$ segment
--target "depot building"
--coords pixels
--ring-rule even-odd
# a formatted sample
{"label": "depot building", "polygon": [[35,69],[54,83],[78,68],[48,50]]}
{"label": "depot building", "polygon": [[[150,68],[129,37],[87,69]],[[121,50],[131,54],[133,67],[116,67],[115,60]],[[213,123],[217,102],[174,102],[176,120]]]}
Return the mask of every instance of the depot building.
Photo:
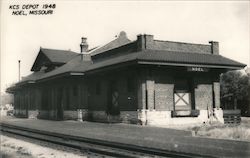
{"label": "depot building", "polygon": [[223,111],[220,107],[220,85],[219,80],[220,74],[230,70],[236,70],[244,68],[246,65],[219,55],[219,42],[211,41],[207,44],[198,44],[157,40],[151,35],[138,35],[136,40],[132,41],[128,39],[125,32],[121,32],[117,38],[110,42],[101,46],[89,49],[86,38],[82,38],[80,46],[82,52],[78,53],[66,50],[60,50],[40,48],[37,56],[31,69],[32,73],[14,85],[8,88],[7,92],[14,94],[14,102],[15,116],[20,117],[59,120],[65,120],[70,119],[82,121],[117,122],[152,125],[165,125],[198,124],[206,123],[212,119],[217,121],[223,123]]}

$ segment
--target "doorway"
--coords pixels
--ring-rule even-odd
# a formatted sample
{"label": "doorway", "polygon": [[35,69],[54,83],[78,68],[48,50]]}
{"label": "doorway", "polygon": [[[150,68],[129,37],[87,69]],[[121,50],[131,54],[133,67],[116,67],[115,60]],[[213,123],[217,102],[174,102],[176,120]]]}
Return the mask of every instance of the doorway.
{"label": "doorway", "polygon": [[115,81],[110,81],[108,85],[108,91],[107,95],[108,99],[107,108],[107,114],[112,115],[118,115],[120,114],[119,103],[119,92],[117,86],[117,82]]}

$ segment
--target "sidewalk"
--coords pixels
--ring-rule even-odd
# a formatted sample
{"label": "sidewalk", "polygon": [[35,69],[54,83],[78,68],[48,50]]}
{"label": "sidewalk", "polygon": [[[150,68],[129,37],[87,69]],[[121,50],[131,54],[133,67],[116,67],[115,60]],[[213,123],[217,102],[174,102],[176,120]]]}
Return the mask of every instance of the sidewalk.
{"label": "sidewalk", "polygon": [[109,124],[88,122],[66,121],[58,121],[40,120],[28,119],[6,118],[2,118],[1,122],[17,126],[23,126],[23,127],[59,133],[81,137],[117,142],[122,143],[161,149],[170,151],[191,153],[203,155],[207,155],[219,157],[225,156],[232,157],[238,156],[242,157],[246,157],[250,156],[250,142],[226,140],[213,139],[196,137],[192,137],[192,136],[190,131],[185,131],[172,129],[142,126],[126,124]]}

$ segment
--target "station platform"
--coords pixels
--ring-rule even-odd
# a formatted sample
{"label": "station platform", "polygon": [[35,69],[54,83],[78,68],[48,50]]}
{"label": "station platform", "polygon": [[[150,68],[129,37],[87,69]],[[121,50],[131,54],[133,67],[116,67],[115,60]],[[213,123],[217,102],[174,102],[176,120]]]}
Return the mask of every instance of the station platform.
{"label": "station platform", "polygon": [[99,141],[104,141],[117,142],[125,144],[128,144],[164,150],[177,152],[198,154],[199,155],[205,155],[215,157],[250,157],[250,142],[216,139],[197,137],[192,135],[191,131],[187,131],[164,128],[144,126],[135,125],[127,124],[111,124],[91,122],[63,121],[55,121],[35,119],[23,119],[11,117],[1,117],[1,123],[33,129],[52,132],[62,134],[75,136],[79,137],[95,139]]}

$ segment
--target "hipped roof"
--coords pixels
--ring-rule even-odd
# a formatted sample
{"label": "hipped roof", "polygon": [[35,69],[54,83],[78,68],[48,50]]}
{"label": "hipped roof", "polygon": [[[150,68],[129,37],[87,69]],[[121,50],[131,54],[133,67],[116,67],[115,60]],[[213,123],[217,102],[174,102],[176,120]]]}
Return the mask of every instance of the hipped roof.
{"label": "hipped roof", "polygon": [[[70,75],[70,73],[79,72],[85,75],[95,70],[99,70],[109,66],[120,65],[125,63],[134,64],[150,64],[157,65],[180,66],[195,66],[213,68],[231,69],[230,70],[243,68],[247,65],[241,63],[219,55],[210,54],[206,53],[192,52],[185,52],[176,50],[172,51],[166,50],[162,50],[146,49],[138,50],[138,41],[129,42],[125,34],[121,34],[116,40],[110,42],[102,47],[99,47],[89,52],[92,57],[92,61],[82,61],[80,54],[71,51],[61,50],[47,49],[41,48],[40,53],[44,54],[51,62],[58,63],[65,63],[65,64],[49,72],[45,72],[41,71],[35,72],[30,75],[26,77],[15,85],[20,85],[26,83],[30,81],[34,82],[39,81],[43,81],[58,77],[59,76]],[[33,66],[36,64],[36,60]],[[123,41],[124,43],[120,42]]]}
{"label": "hipped roof", "polygon": [[86,73],[109,66],[130,62],[138,64],[156,64],[160,65],[181,66],[196,66],[212,68],[222,68],[239,69],[245,66],[244,64],[232,60],[227,58],[220,55],[203,54],[191,53],[181,53],[168,51],[148,50],[145,50],[137,52],[133,52],[123,55],[115,56],[108,58],[105,60],[95,61],[91,62],[91,61],[87,62],[81,61],[80,55],[73,59],[66,64],[52,71],[45,74],[39,78],[40,80],[48,78],[68,72],[68,73],[73,72],[79,72]]}

